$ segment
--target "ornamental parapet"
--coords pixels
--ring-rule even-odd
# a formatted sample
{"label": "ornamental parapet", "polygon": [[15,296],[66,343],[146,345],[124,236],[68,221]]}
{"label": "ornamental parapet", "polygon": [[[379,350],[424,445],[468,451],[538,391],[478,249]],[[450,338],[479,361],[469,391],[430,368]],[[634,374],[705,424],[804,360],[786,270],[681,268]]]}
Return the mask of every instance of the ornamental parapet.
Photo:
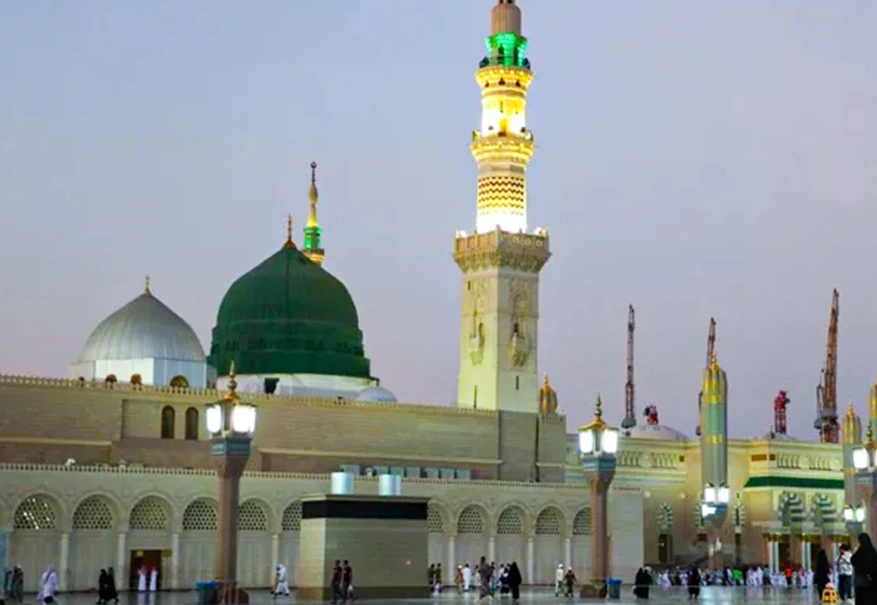
{"label": "ornamental parapet", "polygon": [[[53,472],[119,474],[138,475],[195,476],[216,477],[216,470],[204,469],[110,465],[73,465],[28,463],[0,463],[0,472]],[[470,486],[516,488],[527,488],[577,490],[581,491],[587,489],[587,485],[583,483],[556,483],[489,480],[470,480],[403,477],[403,483],[418,484],[436,484]],[[330,473],[308,473],[244,471],[244,476],[249,478],[322,481],[330,482]],[[378,484],[378,477],[356,476],[355,482],[365,484]]]}
{"label": "ornamental parapet", "polygon": [[496,134],[484,135],[477,131],[473,131],[470,148],[473,156],[477,162],[496,161],[500,160],[519,163],[525,165],[530,161],[535,152],[535,144],[533,134],[529,131],[525,131],[521,136]]}
{"label": "ornamental parapet", "polygon": [[[0,387],[11,386],[34,388],[68,390],[88,390],[94,392],[118,392],[128,394],[142,394],[145,399],[151,396],[203,403],[215,401],[225,396],[225,391],[207,388],[186,388],[156,385],[143,385],[121,382],[89,381],[74,379],[64,379],[32,376],[0,375]],[[246,400],[257,405],[274,405],[309,406],[315,407],[406,411],[410,413],[447,415],[476,416],[487,417],[496,415],[497,411],[437,405],[381,402],[362,402],[353,400],[307,396],[266,394],[261,393],[240,393]]]}
{"label": "ornamental parapet", "polygon": [[549,239],[546,230],[531,234],[525,233],[509,233],[498,229],[492,232],[468,235],[458,235],[455,241],[454,258],[461,270],[466,271],[495,267],[509,268],[532,273],[538,273],[550,258]]}
{"label": "ornamental parapet", "polygon": [[526,92],[530,85],[533,79],[533,72],[528,68],[516,66],[510,66],[487,63],[483,63],[475,75],[476,80],[482,88],[500,87],[513,88],[519,88]]}

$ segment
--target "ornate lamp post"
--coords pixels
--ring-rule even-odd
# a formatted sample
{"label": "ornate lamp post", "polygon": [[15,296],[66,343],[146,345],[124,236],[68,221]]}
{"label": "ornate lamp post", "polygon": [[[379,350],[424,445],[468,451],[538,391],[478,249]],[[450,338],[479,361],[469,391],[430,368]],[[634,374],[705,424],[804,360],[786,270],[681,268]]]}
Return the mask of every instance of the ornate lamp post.
{"label": "ornate lamp post", "polygon": [[581,591],[583,597],[598,596],[608,579],[609,550],[608,538],[607,507],[608,492],[616,470],[616,458],[619,442],[619,431],[609,426],[602,418],[602,403],[599,395],[596,402],[595,417],[591,423],[579,429],[579,446],[581,463],[584,474],[589,480],[593,525],[591,549],[591,571],[590,584],[584,584]]}
{"label": "ornate lamp post", "polygon": [[[853,508],[853,519],[861,524],[863,515],[866,530],[869,535],[874,536],[877,529],[877,484],[877,460],[875,460],[875,454],[877,447],[873,438],[873,431],[870,423],[866,433],[866,440],[862,445],[853,449],[853,465],[856,470],[856,485],[861,491],[861,504]],[[845,508],[845,520],[849,515]]]}
{"label": "ornate lamp post", "polygon": [[712,525],[709,548],[709,561],[710,569],[723,569],[721,553],[722,548],[721,539],[721,527],[726,517],[730,498],[730,489],[725,483],[717,487],[708,482],[704,487],[701,508],[701,517]]}
{"label": "ornate lamp post", "polygon": [[206,416],[206,427],[211,436],[212,455],[217,470],[219,510],[219,521],[215,571],[216,579],[219,584],[219,603],[247,602],[236,586],[238,506],[241,476],[251,453],[251,442],[256,422],[256,407],[240,401],[236,392],[235,370],[233,361],[229,371],[228,391],[222,400],[207,407]]}

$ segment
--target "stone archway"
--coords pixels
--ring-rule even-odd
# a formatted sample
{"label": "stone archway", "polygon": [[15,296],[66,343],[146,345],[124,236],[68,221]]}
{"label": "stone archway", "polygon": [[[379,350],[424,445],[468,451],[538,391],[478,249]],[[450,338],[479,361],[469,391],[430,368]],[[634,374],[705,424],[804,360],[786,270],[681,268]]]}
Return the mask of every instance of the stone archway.
{"label": "stone archway", "polygon": [[116,504],[106,496],[99,494],[91,494],[82,499],[73,510],[72,527],[70,538],[69,590],[79,591],[97,588],[100,570],[109,567],[115,567],[117,563],[118,547],[118,510]]}
{"label": "stone archway", "polygon": [[66,587],[66,574],[62,568],[66,565],[61,552],[62,511],[59,501],[48,494],[36,493],[27,496],[21,500],[13,510],[10,559],[23,568],[24,576],[24,592],[32,592],[38,589],[39,580],[47,562],[53,562],[59,570],[59,577],[62,587]]}

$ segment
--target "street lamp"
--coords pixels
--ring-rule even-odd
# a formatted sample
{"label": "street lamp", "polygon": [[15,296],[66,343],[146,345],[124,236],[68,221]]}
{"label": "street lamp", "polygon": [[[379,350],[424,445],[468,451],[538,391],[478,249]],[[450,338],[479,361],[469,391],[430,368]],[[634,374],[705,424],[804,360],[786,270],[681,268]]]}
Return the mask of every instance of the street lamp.
{"label": "street lamp", "polygon": [[579,449],[582,468],[585,476],[589,479],[593,526],[591,549],[591,573],[590,584],[583,584],[581,593],[584,598],[598,596],[608,580],[609,547],[608,540],[607,505],[609,487],[614,477],[616,468],[616,456],[619,445],[619,430],[609,426],[602,418],[602,402],[598,394],[596,405],[594,420],[579,429]]}
{"label": "street lamp", "polygon": [[236,586],[238,512],[240,480],[250,455],[252,438],[256,424],[256,407],[240,401],[236,392],[235,367],[232,361],[229,371],[228,391],[222,400],[208,406],[205,414],[206,427],[211,436],[211,448],[213,460],[217,471],[218,485],[219,521],[215,570],[216,579],[219,583],[219,603],[237,603],[246,602],[246,598]]}
{"label": "street lamp", "polygon": [[[874,440],[872,427],[869,422],[866,434],[866,440],[862,445],[854,448],[852,452],[853,466],[856,472],[856,485],[861,491],[863,501],[854,508],[853,517],[849,520],[860,523],[864,520],[867,534],[874,536],[877,525],[875,515],[875,509],[877,509],[877,458],[877,445]],[[848,516],[845,508],[845,521]]]}
{"label": "street lamp", "polygon": [[710,569],[721,569],[720,553],[722,547],[720,529],[726,516],[730,498],[730,488],[724,483],[717,487],[708,481],[703,490],[703,496],[701,506],[701,515],[705,523],[709,522],[713,528],[713,536],[709,543]]}

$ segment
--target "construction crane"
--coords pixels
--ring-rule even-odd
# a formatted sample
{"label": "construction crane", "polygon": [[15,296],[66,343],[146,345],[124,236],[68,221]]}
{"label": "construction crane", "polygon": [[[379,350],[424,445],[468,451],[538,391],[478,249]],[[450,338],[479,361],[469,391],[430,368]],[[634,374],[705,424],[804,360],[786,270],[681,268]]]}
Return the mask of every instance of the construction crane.
{"label": "construction crane", "polygon": [[817,407],[817,417],[813,426],[820,432],[820,441],[824,443],[838,443],[839,432],[836,391],[837,382],[837,353],[839,309],[839,292],[834,288],[832,295],[832,303],[828,331],[825,366],[822,371],[820,384],[816,387]]}
{"label": "construction crane", "polygon": [[[711,317],[710,320],[706,351],[706,355],[705,368],[709,368],[715,354],[716,330],[716,323],[715,319]],[[702,404],[703,392],[701,391],[698,397],[698,421],[699,423],[696,428],[696,435],[701,436],[700,415]]]}
{"label": "construction crane", "polygon": [[634,369],[634,346],[635,314],[634,307],[629,304],[629,309],[627,327],[627,359],[625,393],[625,416],[621,424],[622,428],[626,429],[630,429],[636,426],[635,400]]}

